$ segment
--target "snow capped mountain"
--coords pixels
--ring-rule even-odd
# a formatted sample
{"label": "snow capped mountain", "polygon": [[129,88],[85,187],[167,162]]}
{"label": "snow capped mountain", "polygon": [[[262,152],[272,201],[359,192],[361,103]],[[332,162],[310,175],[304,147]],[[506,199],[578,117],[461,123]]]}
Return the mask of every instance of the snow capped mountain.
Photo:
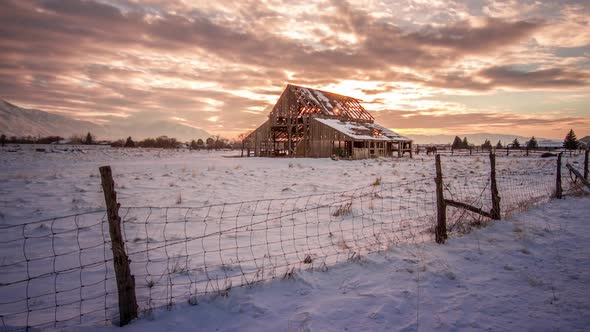
{"label": "snow capped mountain", "polygon": [[24,109],[0,99],[0,133],[9,136],[59,136],[67,138],[73,135],[84,135],[89,132],[99,139],[119,139],[131,136],[135,139],[143,139],[149,137],[155,137],[164,135],[176,138],[182,141],[189,141],[194,139],[211,137],[209,133],[201,129],[191,127],[172,121],[159,120],[151,122],[145,121],[138,123],[128,123],[124,119],[115,124],[109,124],[101,125],[86,121],[73,119],[65,116],[34,109]]}
{"label": "snow capped mountain", "polygon": [[55,135],[64,137],[68,137],[74,134],[81,135],[85,133],[90,132],[99,137],[103,137],[106,132],[102,126],[89,122],[72,119],[61,115],[46,112],[34,109],[24,109],[0,99],[0,133],[4,134],[9,137],[12,136],[48,136]]}

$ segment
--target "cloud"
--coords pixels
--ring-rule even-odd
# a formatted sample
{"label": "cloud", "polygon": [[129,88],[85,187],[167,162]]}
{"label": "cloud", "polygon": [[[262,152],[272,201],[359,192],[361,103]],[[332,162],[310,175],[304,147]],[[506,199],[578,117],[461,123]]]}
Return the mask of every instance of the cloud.
{"label": "cloud", "polygon": [[[144,114],[154,118],[182,118],[209,131],[232,135],[255,127],[266,119],[266,113],[259,111],[270,109],[287,82],[323,88],[347,81],[357,81],[356,90],[373,97],[370,101],[377,109],[387,108],[396,96],[412,94],[414,99],[404,99],[413,108],[419,108],[421,97],[454,90],[485,94],[500,88],[527,89],[587,89],[588,69],[577,62],[584,48],[576,49],[569,63],[551,63],[555,58],[542,57],[547,63],[533,65],[541,69],[524,71],[515,69],[507,59],[537,58],[551,51],[533,42],[537,36],[545,43],[560,16],[575,17],[579,26],[581,18],[567,6],[556,17],[521,17],[490,7],[491,18],[460,1],[446,5],[423,3],[407,6],[406,14],[397,13],[376,3],[362,6],[344,1],[262,2],[252,0],[241,2],[219,1],[195,4],[183,1],[133,0],[115,2],[98,0],[6,0],[0,17],[0,97],[27,106],[79,116],[90,115],[97,120],[111,121],[110,114],[122,114],[134,121]],[[527,12],[537,14],[536,7]],[[205,121],[215,115],[216,121]]]}
{"label": "cloud", "polygon": [[403,130],[420,128],[427,132],[463,134],[480,132],[513,133],[518,132],[524,134],[549,137],[555,137],[555,129],[563,131],[570,128],[576,128],[586,132],[590,131],[590,117],[561,116],[525,115],[505,112],[487,112],[455,113],[444,110],[431,109],[417,111],[387,110],[374,113],[376,120],[388,127]]}
{"label": "cloud", "polygon": [[590,83],[590,74],[582,72],[575,72],[560,68],[552,68],[529,71],[518,70],[508,67],[490,67],[480,72],[480,76],[490,80],[492,85],[497,86],[536,88],[558,88],[581,87],[588,87]]}

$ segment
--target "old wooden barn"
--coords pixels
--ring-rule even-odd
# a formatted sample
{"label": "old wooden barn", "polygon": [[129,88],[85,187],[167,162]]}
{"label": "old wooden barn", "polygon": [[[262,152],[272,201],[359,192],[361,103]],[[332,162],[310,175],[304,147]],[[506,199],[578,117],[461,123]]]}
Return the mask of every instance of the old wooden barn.
{"label": "old wooden barn", "polygon": [[246,155],[263,156],[318,157],[327,157],[338,156],[344,158],[361,159],[375,157],[402,156],[407,152],[412,157],[412,141],[386,128],[375,123],[372,115],[362,107],[358,99],[329,92],[289,84],[283,92],[265,122],[243,139],[243,151]]}

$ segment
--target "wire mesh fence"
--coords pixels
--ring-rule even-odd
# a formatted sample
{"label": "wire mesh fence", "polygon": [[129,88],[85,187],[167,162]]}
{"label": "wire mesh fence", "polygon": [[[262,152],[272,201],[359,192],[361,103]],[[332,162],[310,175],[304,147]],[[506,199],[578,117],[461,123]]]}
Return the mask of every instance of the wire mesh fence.
{"label": "wire mesh fence", "polygon": [[77,324],[108,323],[117,319],[117,292],[114,286],[114,274],[105,211],[99,211],[74,215],[18,225],[0,227],[1,238],[0,245],[1,256],[0,261],[0,322],[3,331],[62,327]]}
{"label": "wire mesh fence", "polygon": [[[433,242],[436,216],[436,193],[433,179],[402,182],[376,182],[371,185],[347,191],[277,199],[267,199],[193,207],[124,207],[120,209],[125,250],[129,258],[131,272],[135,278],[135,290],[140,313],[147,314],[152,310],[186,302],[193,304],[208,296],[226,296],[232,288],[275,279],[288,278],[300,269],[322,270],[339,263],[356,260],[367,253],[384,250],[396,244]],[[119,320],[117,292],[108,220],[106,211],[97,211],[19,225],[1,226],[0,253],[0,325],[7,331],[103,323],[114,324]],[[544,159],[534,163],[534,169],[523,169],[517,160],[500,161],[510,164],[496,172],[503,216],[549,199],[555,190],[556,166],[554,159]],[[445,197],[484,210],[491,208],[490,175],[467,174],[444,178]],[[448,207],[448,228],[451,233],[463,233],[486,222],[487,218],[459,208]],[[573,195],[579,189],[573,181],[564,181],[564,193]],[[579,162],[574,155],[562,164]],[[564,165],[563,178],[568,178]]]}

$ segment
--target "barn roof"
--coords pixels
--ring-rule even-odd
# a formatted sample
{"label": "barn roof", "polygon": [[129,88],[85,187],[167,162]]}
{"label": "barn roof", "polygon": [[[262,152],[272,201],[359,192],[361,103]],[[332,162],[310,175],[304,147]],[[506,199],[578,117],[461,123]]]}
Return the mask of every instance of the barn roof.
{"label": "barn roof", "polygon": [[362,107],[359,99],[330,92],[310,88],[291,84],[288,84],[283,94],[273,109],[273,112],[283,114],[287,111],[285,102],[295,101],[300,106],[299,113],[314,113],[323,115],[329,117],[333,117],[353,119],[373,122],[373,116]]}
{"label": "barn roof", "polygon": [[365,123],[350,121],[343,121],[336,119],[332,119],[316,118],[316,120],[346,135],[355,140],[368,140],[389,141],[393,141],[397,142],[402,141],[408,142],[412,140],[399,134],[389,129],[374,123]]}

